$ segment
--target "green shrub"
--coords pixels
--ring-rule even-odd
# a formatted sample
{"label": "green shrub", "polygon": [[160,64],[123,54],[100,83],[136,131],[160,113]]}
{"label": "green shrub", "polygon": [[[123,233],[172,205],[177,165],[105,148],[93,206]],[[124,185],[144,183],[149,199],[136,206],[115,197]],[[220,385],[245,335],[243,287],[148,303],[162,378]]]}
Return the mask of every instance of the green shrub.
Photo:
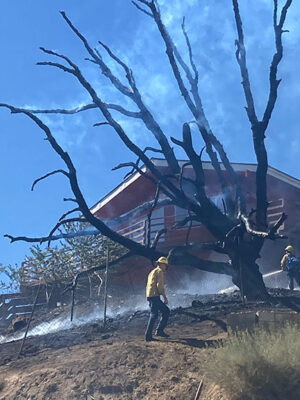
{"label": "green shrub", "polygon": [[219,384],[228,394],[232,400],[300,400],[300,343],[299,328],[291,325],[286,326],[271,333],[264,330],[257,330],[251,333],[247,332],[241,332],[237,334],[231,334],[226,342],[221,345],[213,352],[207,368],[207,377],[211,380]]}

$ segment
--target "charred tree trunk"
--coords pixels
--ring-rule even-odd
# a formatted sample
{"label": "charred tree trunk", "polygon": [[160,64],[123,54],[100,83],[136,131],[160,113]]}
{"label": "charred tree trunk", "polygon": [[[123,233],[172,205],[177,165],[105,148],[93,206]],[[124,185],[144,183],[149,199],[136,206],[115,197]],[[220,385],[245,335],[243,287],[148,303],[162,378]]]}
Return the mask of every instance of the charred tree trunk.
{"label": "charred tree trunk", "polygon": [[242,296],[249,300],[264,300],[268,298],[268,294],[263,279],[256,261],[259,257],[259,252],[263,244],[263,240],[256,240],[249,242],[244,238],[240,240],[237,248],[232,252],[230,257],[234,272],[232,276],[232,280],[235,285],[238,286],[241,291]]}
{"label": "charred tree trunk", "polygon": [[[179,246],[174,248],[169,252],[168,257],[171,264],[175,266],[188,266],[203,271],[231,276],[233,282],[241,291],[244,297],[249,300],[263,300],[268,298],[268,293],[258,266],[256,260],[260,257],[259,253],[264,243],[264,238],[254,238],[247,233],[240,236],[239,230],[234,238],[229,238],[225,246],[219,248],[211,244],[184,246]],[[210,250],[225,254],[229,257],[229,261],[222,262],[203,259],[199,258],[199,251]]]}
{"label": "charred tree trunk", "polygon": [[266,300],[269,296],[263,280],[262,275],[259,271],[259,266],[248,257],[241,257],[238,264],[235,266],[237,274],[232,279],[233,283],[240,288],[242,294],[246,299],[251,300]]}

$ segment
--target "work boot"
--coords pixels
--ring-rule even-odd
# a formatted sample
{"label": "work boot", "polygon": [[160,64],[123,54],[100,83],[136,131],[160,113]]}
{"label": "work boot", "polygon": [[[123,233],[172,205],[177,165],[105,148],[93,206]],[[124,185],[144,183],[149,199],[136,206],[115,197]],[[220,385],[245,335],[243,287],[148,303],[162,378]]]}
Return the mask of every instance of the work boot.
{"label": "work boot", "polygon": [[156,339],[151,336],[146,336],[145,339],[147,342],[156,341],[158,340]]}
{"label": "work boot", "polygon": [[168,338],[171,336],[169,335],[163,331],[157,331],[156,334],[156,336],[167,338]]}

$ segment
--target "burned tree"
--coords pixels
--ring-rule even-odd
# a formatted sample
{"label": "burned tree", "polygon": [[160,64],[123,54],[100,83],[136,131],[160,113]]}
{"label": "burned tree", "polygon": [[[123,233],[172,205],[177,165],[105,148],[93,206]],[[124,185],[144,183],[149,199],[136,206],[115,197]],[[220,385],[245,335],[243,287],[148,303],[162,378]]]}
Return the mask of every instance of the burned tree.
{"label": "burned tree", "polygon": [[[277,92],[280,81],[277,77],[277,69],[283,54],[282,38],[284,22],[292,0],[286,0],[283,7],[279,12],[277,0],[274,0],[273,22],[276,50],[271,64],[269,78],[269,95],[262,119],[258,118],[252,94],[247,66],[247,62],[242,23],[237,0],[232,0],[233,8],[237,31],[236,48],[236,58],[241,72],[243,88],[246,100],[246,111],[251,127],[255,153],[257,160],[256,183],[256,210],[246,210],[246,202],[238,176],[232,167],[223,147],[211,129],[203,107],[199,89],[199,75],[195,63],[191,44],[183,21],[181,28],[185,39],[189,62],[185,62],[179,50],[164,25],[157,0],[136,0],[131,3],[156,24],[166,50],[166,55],[180,93],[194,120],[184,123],[182,130],[182,139],[171,138],[172,143],[184,150],[188,160],[184,165],[180,165],[166,136],[146,104],[136,83],[133,71],[105,44],[99,41],[100,48],[125,72],[126,85],[114,74],[102,56],[100,50],[93,48],[85,37],[74,25],[64,12],[60,12],[64,20],[86,49],[88,56],[87,60],[95,66],[121,94],[132,101],[136,107],[136,111],[129,110],[118,104],[106,103],[73,61],[66,55],[41,47],[42,53],[54,57],[56,61],[47,61],[36,63],[40,65],[54,67],[73,76],[90,96],[91,103],[72,109],[24,109],[2,103],[0,107],[6,107],[13,113],[22,113],[34,121],[45,134],[47,139],[52,147],[65,163],[66,170],[59,169],[49,173],[36,180],[32,186],[51,175],[62,174],[69,180],[74,199],[65,199],[75,203],[76,207],[62,216],[49,235],[41,238],[16,237],[8,235],[12,242],[19,240],[34,242],[52,241],[56,238],[55,233],[61,225],[70,222],[87,222],[95,227],[99,232],[128,249],[128,253],[120,257],[123,259],[134,254],[153,260],[163,254],[156,248],[159,238],[166,230],[161,230],[151,244],[150,235],[145,246],[117,233],[104,222],[92,214],[83,196],[79,186],[75,167],[68,153],[64,151],[52,134],[49,128],[37,115],[42,114],[74,114],[95,108],[100,111],[104,120],[94,125],[110,125],[135,157],[137,161],[120,164],[116,168],[131,167],[129,174],[140,173],[150,180],[157,189],[155,199],[142,207],[147,208],[149,221],[154,208],[171,203],[188,211],[188,217],[174,225],[171,230],[196,221],[205,225],[215,238],[215,242],[202,244],[188,245],[188,240],[182,246],[173,248],[168,255],[170,262],[177,265],[187,265],[206,271],[230,275],[234,283],[241,288],[247,298],[264,298],[268,296],[259,268],[256,262],[266,239],[275,240],[283,237],[276,232],[286,218],[284,213],[274,226],[268,226],[267,219],[268,200],[266,179],[268,163],[264,139],[277,97]],[[217,175],[224,203],[224,211],[220,210],[207,196],[205,184],[205,176],[202,163],[202,152],[197,152],[193,144],[191,129],[191,123],[195,125],[203,140],[207,154]],[[122,127],[112,115],[112,109],[128,117],[140,120],[154,136],[158,144],[158,148],[147,147],[142,150],[131,140]],[[209,249],[229,256],[229,262],[218,262],[203,260],[194,254],[196,249]],[[167,161],[169,173],[164,175],[155,165],[148,156],[149,152],[160,152]],[[194,175],[193,179],[186,177],[183,171],[188,164],[192,167]],[[80,276],[104,267],[99,266],[76,276],[73,286],[74,289]],[[229,185],[228,180],[220,166],[222,165],[234,186]],[[79,211],[82,216],[73,218],[68,216]],[[140,167],[140,163],[144,164],[146,171]],[[164,199],[159,199],[162,192]]]}

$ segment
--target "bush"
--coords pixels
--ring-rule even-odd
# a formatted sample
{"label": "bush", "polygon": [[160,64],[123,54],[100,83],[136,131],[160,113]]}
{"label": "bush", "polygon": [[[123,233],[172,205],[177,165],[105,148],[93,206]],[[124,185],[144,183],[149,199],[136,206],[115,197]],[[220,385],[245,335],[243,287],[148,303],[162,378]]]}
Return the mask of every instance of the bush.
{"label": "bush", "polygon": [[247,332],[242,332],[230,335],[228,340],[214,351],[208,364],[207,373],[207,377],[218,384],[226,391],[232,400],[300,400],[300,342],[299,329],[297,326],[287,325],[286,326],[271,333],[264,330],[257,330],[251,333]]}

